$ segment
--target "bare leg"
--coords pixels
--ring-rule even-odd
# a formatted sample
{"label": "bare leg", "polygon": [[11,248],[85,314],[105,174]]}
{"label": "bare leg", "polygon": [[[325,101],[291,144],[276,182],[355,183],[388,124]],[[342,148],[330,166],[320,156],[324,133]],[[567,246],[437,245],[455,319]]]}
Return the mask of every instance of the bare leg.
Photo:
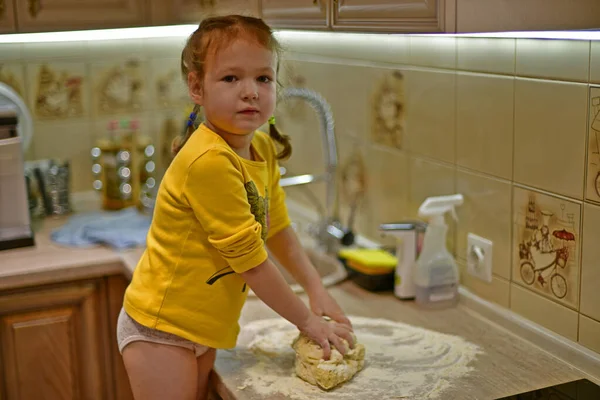
{"label": "bare leg", "polygon": [[197,400],[205,400],[208,398],[209,388],[209,380],[211,372],[213,368],[216,356],[216,349],[212,348],[197,358],[197,370],[198,374],[197,377],[198,387],[197,396]]}
{"label": "bare leg", "polygon": [[176,346],[140,341],[129,343],[123,350],[123,358],[135,400],[162,400],[167,399],[196,400],[198,385],[198,374],[195,354],[191,350]]}

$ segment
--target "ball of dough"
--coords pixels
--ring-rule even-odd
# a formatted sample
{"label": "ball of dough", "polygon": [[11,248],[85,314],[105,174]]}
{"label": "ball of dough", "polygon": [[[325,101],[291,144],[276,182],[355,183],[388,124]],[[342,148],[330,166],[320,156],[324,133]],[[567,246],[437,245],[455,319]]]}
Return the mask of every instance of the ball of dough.
{"label": "ball of dough", "polygon": [[[345,356],[332,346],[330,360],[324,360],[321,346],[304,334],[301,333],[291,345],[296,352],[295,369],[297,375],[302,379],[325,390],[329,390],[353,378],[355,374],[363,368],[364,364],[365,349],[364,346],[356,341],[356,337],[353,335],[355,347],[347,352]],[[349,348],[347,340],[343,340],[344,345]]]}

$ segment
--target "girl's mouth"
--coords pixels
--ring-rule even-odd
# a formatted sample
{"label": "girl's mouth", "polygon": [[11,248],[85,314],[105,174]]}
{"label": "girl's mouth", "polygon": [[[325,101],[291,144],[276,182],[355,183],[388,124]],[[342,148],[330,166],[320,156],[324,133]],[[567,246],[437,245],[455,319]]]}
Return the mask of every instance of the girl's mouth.
{"label": "girl's mouth", "polygon": [[254,109],[247,109],[240,111],[241,114],[248,115],[253,115],[258,114],[258,110]]}

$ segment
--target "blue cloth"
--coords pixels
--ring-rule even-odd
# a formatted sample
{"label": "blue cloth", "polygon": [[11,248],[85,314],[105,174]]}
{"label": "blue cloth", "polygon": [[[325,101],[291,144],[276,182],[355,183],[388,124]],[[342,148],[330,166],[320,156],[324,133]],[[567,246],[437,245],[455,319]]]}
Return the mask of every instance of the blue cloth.
{"label": "blue cloth", "polygon": [[51,232],[51,239],[55,242],[64,245],[78,247],[92,247],[102,243],[117,249],[123,249],[145,245],[147,235],[151,221],[151,216],[143,214],[134,207],[130,207],[119,211],[103,211],[72,216],[65,225]]}

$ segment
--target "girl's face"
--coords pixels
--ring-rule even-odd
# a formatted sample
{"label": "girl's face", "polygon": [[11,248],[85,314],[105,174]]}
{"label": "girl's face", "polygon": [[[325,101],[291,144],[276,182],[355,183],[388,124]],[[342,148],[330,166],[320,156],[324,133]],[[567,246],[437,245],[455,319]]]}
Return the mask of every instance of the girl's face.
{"label": "girl's face", "polygon": [[251,133],[268,121],[274,112],[276,100],[276,56],[269,50],[255,42],[242,39],[238,39],[223,49],[207,57],[205,68],[205,75],[200,87],[196,90],[190,85],[192,98],[203,107],[207,122],[212,129],[228,133],[243,135]]}

